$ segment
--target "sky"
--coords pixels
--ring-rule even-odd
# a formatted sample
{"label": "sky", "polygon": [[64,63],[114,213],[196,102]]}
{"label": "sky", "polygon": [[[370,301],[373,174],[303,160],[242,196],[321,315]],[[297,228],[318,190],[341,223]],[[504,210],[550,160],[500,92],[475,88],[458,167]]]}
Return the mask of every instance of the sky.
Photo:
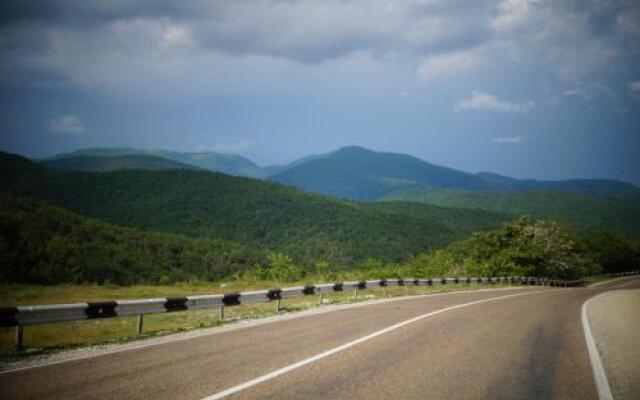
{"label": "sky", "polygon": [[0,149],[36,158],[85,147],[120,146],[243,154],[261,165],[286,163],[302,156],[327,152],[348,145],[410,154],[430,162],[471,172],[490,171],[521,178],[554,179],[579,178],[614,178],[640,185],[640,2],[635,0],[346,0],[140,1],[6,0],[0,3]]}

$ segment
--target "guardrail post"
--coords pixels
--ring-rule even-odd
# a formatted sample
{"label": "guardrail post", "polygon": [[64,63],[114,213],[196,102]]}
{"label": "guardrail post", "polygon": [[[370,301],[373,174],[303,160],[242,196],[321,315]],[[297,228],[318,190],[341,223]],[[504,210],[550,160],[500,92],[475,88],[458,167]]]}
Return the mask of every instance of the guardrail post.
{"label": "guardrail post", "polygon": [[143,330],[143,328],[144,314],[139,314],[137,317],[136,329],[137,335],[141,335]]}
{"label": "guardrail post", "polygon": [[15,328],[15,347],[16,351],[20,351],[24,350],[23,342],[24,332],[24,326],[19,324]]}
{"label": "guardrail post", "polygon": [[404,287],[406,296],[407,294],[408,296],[408,286],[405,281]]}
{"label": "guardrail post", "polygon": [[358,297],[358,287],[356,286],[354,290],[355,303],[356,301],[357,303]]}
{"label": "guardrail post", "polygon": [[388,297],[387,294],[386,287],[384,286],[382,286],[383,295],[384,297]]}
{"label": "guardrail post", "polygon": [[278,297],[276,307],[276,312],[280,312],[281,310],[281,299],[282,301],[281,297]]}
{"label": "guardrail post", "polygon": [[224,319],[224,305],[221,305],[219,308],[219,313],[218,318],[221,323]]}
{"label": "guardrail post", "polygon": [[322,305],[323,301],[323,294],[321,291],[320,295],[318,305]]}

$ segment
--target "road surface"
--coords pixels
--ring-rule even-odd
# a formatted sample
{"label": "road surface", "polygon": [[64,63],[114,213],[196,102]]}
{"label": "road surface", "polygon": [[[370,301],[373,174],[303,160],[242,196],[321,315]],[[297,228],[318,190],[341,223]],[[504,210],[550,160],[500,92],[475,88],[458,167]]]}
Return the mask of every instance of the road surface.
{"label": "road surface", "polygon": [[51,365],[0,374],[0,399],[217,399],[338,399],[597,399],[597,394],[581,321],[581,305],[590,297],[616,287],[640,288],[640,279],[615,281],[593,288],[530,288],[462,293],[420,297],[312,315],[154,346]]}

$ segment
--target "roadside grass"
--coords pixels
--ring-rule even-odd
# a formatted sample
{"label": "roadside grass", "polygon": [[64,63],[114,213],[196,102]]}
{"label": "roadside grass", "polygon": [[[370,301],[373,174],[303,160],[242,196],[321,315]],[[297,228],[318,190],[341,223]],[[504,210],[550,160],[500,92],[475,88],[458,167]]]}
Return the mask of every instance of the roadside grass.
{"label": "roadside grass", "polygon": [[[57,351],[82,346],[123,342],[201,328],[212,327],[244,319],[260,318],[276,314],[276,302],[224,307],[224,321],[219,321],[219,308],[144,315],[143,335],[136,335],[136,316],[33,325],[24,326],[24,344],[28,351],[24,353],[16,353],[14,349],[14,328],[0,328],[0,360],[4,362],[31,355]],[[236,282],[224,285],[210,283],[182,284],[167,286],[131,286],[127,287],[82,285],[37,286],[29,285],[0,285],[0,306],[5,306],[66,303],[203,294],[225,293],[272,287],[283,287],[282,283],[270,282],[242,283]],[[453,291],[505,287],[506,284],[455,284],[450,285],[394,287],[366,289],[358,291],[358,301],[400,296],[429,294]],[[295,312],[317,307],[320,299],[319,295],[282,299],[280,312]],[[354,291],[332,292],[323,296],[321,304],[340,304],[354,302]],[[302,281],[285,286],[305,285]]]}
{"label": "roadside grass", "polygon": [[596,277],[592,277],[587,281],[586,286],[592,286],[599,283],[609,281],[615,279],[619,279],[614,277],[608,276],[594,276]]}

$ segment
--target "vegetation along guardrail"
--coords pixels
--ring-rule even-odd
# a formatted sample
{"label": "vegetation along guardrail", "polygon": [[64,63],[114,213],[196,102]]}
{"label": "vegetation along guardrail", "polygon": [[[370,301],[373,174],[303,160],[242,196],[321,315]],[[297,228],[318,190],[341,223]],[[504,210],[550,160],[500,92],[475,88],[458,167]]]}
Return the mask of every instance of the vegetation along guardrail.
{"label": "vegetation along guardrail", "polygon": [[[457,284],[505,283],[562,287],[581,286],[591,278],[564,280],[533,277],[459,277],[457,278],[401,279],[390,279],[328,283],[304,286],[251,291],[237,293],[131,300],[125,300],[68,304],[7,307],[0,308],[0,327],[15,327],[15,345],[17,350],[22,350],[23,344],[24,326],[36,324],[137,315],[137,334],[142,333],[144,314],[172,312],[213,308],[219,308],[219,318],[224,320],[224,308],[234,305],[276,302],[276,311],[280,311],[282,299],[301,296],[320,295],[320,304],[325,293],[353,290],[357,301],[358,291],[370,288],[384,288],[388,286],[427,286]],[[638,271],[615,274],[609,276],[623,276],[637,274]]]}

